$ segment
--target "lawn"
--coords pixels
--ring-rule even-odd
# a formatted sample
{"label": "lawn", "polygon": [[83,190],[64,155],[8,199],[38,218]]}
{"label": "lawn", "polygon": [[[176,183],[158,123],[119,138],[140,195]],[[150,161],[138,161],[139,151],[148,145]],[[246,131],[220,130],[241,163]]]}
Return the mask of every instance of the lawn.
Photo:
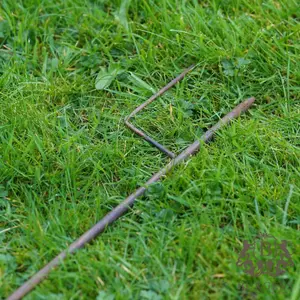
{"label": "lawn", "polygon": [[[92,299],[103,300],[126,299],[300,299],[299,233],[300,223],[300,10],[296,0],[263,1],[259,0],[192,1],[178,0],[113,0],[2,0],[0,6],[0,298],[4,299],[74,240],[88,229],[169,161],[170,159],[126,128],[124,118],[136,107],[193,63],[197,66],[178,84],[138,115],[132,122],[178,154],[242,100],[251,96],[256,97],[256,103],[246,114],[218,132],[212,143],[202,146],[198,154],[176,168],[161,182],[151,186],[146,195],[138,199],[133,209],[87,246],[68,258],[24,299]],[[252,277],[236,264],[245,239],[252,242],[259,233],[270,234],[280,241],[287,240],[294,264],[282,275],[275,277],[264,275]]]}

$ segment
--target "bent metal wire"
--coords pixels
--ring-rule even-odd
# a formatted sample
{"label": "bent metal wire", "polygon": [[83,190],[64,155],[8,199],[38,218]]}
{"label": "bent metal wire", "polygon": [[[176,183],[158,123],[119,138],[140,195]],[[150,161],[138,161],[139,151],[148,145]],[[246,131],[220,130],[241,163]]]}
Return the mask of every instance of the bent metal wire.
{"label": "bent metal wire", "polygon": [[137,113],[164,93],[179,81],[190,71],[195,67],[193,65],[183,71],[179,76],[174,79],[159,91],[138,107],[125,119],[125,124],[137,134],[172,158],[172,160],[150,178],[144,185],[140,187],[106,215],[97,223],[76,240],[65,250],[59,254],[52,260],[34,275],[12,294],[6,300],[17,300],[22,298],[38,285],[48,274],[51,270],[62,262],[68,255],[73,253],[84,246],[100,234],[111,224],[120,217],[132,207],[136,199],[145,193],[149,185],[159,180],[171,170],[172,168],[196,153],[199,149],[202,142],[207,142],[211,140],[215,132],[223,126],[228,124],[234,119],[240,116],[243,112],[247,111],[254,102],[255,98],[251,97],[238,105],[230,112],[221,119],[201,136],[199,140],[197,140],[189,146],[177,156],[162,145],[148,136],[129,122],[130,119]]}
{"label": "bent metal wire", "polygon": [[139,129],[135,127],[132,123],[128,121],[133,117],[140,111],[159,97],[172,87],[178,82],[183,79],[186,74],[194,68],[194,65],[191,65],[191,66],[184,70],[180,75],[175,78],[165,86],[143,103],[134,110],[129,116],[125,118],[125,123],[130,129],[143,138],[151,144],[158,148],[158,149],[172,158],[175,158],[176,155],[165,147],[156,141],[154,140]]}

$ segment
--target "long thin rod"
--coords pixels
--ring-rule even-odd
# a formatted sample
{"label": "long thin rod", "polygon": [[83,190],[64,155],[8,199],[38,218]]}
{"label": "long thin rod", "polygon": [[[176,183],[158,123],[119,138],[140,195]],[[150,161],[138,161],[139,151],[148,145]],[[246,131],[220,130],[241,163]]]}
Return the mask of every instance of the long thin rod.
{"label": "long thin rod", "polygon": [[129,116],[125,118],[125,123],[127,127],[128,127],[137,134],[143,138],[148,142],[156,147],[161,151],[168,155],[170,157],[174,159],[176,155],[171,151],[153,139],[147,135],[141,130],[137,128],[131,123],[129,122],[131,118],[137,114],[140,111],[155,100],[162,95],[177,83],[184,78],[186,74],[192,70],[195,66],[194,64],[187,68],[179,75],[153,95],[151,97],[136,108],[135,108]]}
{"label": "long thin rod", "polygon": [[137,197],[143,195],[147,189],[149,185],[159,180],[173,168],[173,167],[197,152],[200,148],[201,142],[207,142],[211,140],[215,132],[225,125],[229,123],[232,119],[236,118],[249,109],[250,106],[254,103],[255,99],[252,97],[241,103],[221,119],[212,127],[201,136],[200,140],[197,140],[189,146],[175,158],[171,160],[168,164],[155,174],[146,182],[144,186],[138,188],[135,192],[130,195],[122,202],[91,228],[69,246],[66,250],[62,252],[46,265],[11,295],[6,300],[17,300],[22,298],[41,282],[48,274],[52,269],[61,263],[63,259],[65,259],[68,254],[72,253],[81,248],[88,243],[105,230],[106,227],[112,223],[126,212],[132,207]]}

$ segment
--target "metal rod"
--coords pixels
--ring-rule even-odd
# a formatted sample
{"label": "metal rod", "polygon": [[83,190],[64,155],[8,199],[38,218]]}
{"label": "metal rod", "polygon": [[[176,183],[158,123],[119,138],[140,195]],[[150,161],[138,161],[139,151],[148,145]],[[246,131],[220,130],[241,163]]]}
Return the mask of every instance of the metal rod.
{"label": "metal rod", "polygon": [[142,131],[134,126],[133,124],[129,122],[130,119],[152,102],[162,95],[168,90],[185,77],[186,74],[192,70],[195,66],[194,64],[193,64],[186,69],[179,75],[170,82],[147,100],[140,105],[135,109],[132,112],[129,116],[125,118],[125,123],[127,127],[128,127],[137,134],[143,138],[148,142],[156,147],[161,151],[168,155],[170,157],[174,159],[176,155],[165,147],[147,135]]}
{"label": "metal rod", "polygon": [[26,282],[10,296],[6,300],[17,300],[22,298],[40,283],[48,274],[53,268],[60,264],[61,261],[66,258],[67,255],[72,253],[81,248],[88,243],[105,230],[105,228],[121,216],[132,207],[137,197],[143,195],[147,189],[149,185],[159,180],[175,166],[198,151],[202,142],[207,142],[211,140],[215,132],[225,125],[229,123],[232,119],[236,118],[249,109],[249,108],[254,102],[256,98],[251,97],[238,105],[230,112],[221,119],[212,127],[201,136],[200,141],[197,140],[172,160],[164,167],[156,173],[146,182],[144,186],[138,188],[135,192],[130,195],[122,202],[91,228],[69,246],[66,250],[62,252],[51,261]]}
{"label": "metal rod", "polygon": [[153,139],[149,136],[147,135],[142,131],[137,128],[131,123],[130,123],[127,121],[125,121],[125,123],[127,126],[129,128],[137,134],[143,138],[148,142],[156,147],[161,151],[170,157],[173,158],[176,156],[174,153],[162,145],[158,142]]}

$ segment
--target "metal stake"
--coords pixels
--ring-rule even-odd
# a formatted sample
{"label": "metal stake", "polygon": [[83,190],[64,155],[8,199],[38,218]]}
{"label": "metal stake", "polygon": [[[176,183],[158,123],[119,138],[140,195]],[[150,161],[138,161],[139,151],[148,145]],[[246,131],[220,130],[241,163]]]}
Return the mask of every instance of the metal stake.
{"label": "metal stake", "polygon": [[[168,164],[155,174],[146,182],[144,186],[139,187],[135,192],[130,195],[122,202],[97,223],[76,240],[65,250],[58,255],[34,275],[12,294],[6,300],[17,300],[22,298],[38,285],[42,281],[44,280],[51,270],[62,262],[68,255],[73,253],[84,246],[100,234],[111,224],[120,217],[132,207],[137,197],[143,195],[147,189],[149,185],[159,180],[171,170],[172,168],[196,153],[200,149],[201,142],[209,142],[212,138],[215,132],[232,120],[240,116],[243,112],[247,111],[254,102],[255,98],[251,97],[238,105],[230,112],[221,119],[201,136],[200,140],[197,140],[189,146],[182,152],[171,160]],[[166,149],[161,145],[147,136],[132,125],[129,121],[130,118],[158,97],[184,77],[187,72],[191,70],[194,66],[191,66],[162,89],[137,108],[126,118],[125,122],[128,127],[167,154],[172,157],[173,153]]]}

